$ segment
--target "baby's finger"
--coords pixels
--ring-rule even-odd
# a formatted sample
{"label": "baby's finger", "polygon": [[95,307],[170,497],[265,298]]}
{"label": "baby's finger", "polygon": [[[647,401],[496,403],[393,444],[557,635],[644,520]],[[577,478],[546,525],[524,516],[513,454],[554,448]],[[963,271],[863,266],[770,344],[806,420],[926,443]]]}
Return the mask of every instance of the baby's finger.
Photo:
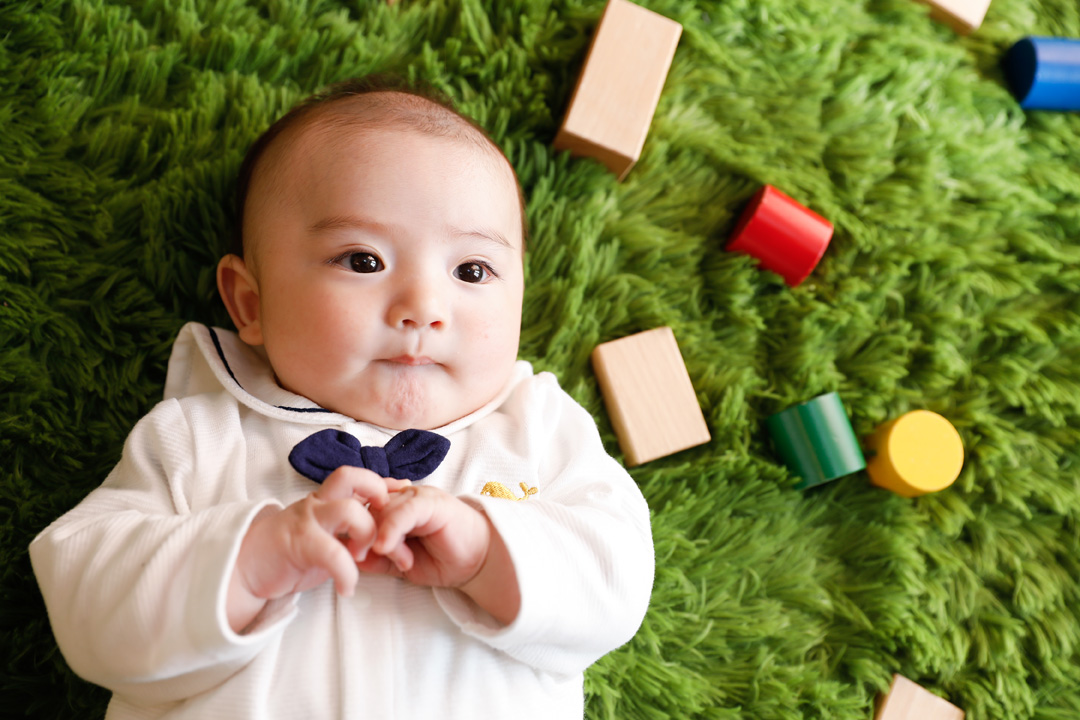
{"label": "baby's finger", "polygon": [[322,504],[315,508],[315,516],[319,525],[336,537],[343,540],[351,557],[355,559],[363,559],[374,542],[377,532],[375,521],[368,510],[354,497],[344,499]]}
{"label": "baby's finger", "polygon": [[389,491],[392,493],[398,492],[409,487],[413,487],[412,480],[404,479],[386,478]]}
{"label": "baby's finger", "polygon": [[[391,557],[394,550],[403,545],[407,536],[411,533],[417,536],[427,535],[432,529],[428,527],[435,510],[435,501],[431,493],[422,493],[418,487],[408,487],[394,494],[387,506],[379,512],[379,525],[376,539],[373,548],[378,553]],[[396,559],[405,559],[403,555],[398,555]]]}
{"label": "baby's finger", "polygon": [[343,545],[330,535],[322,533],[309,533],[301,538],[303,562],[308,568],[315,567],[324,569],[333,579],[337,593],[343,596],[352,596],[360,573],[353,559]]}
{"label": "baby's finger", "polygon": [[403,541],[392,549],[386,556],[402,573],[406,573],[413,568],[415,560],[414,554],[407,542]]}
{"label": "baby's finger", "polygon": [[371,552],[366,559],[357,563],[358,568],[362,573],[386,575],[399,578],[404,576],[404,571],[398,566],[396,562],[388,557]]}
{"label": "baby's finger", "polygon": [[356,565],[361,572],[371,574],[391,574],[394,567],[392,562],[384,556],[373,553],[369,553],[365,559],[357,561]]}
{"label": "baby's finger", "polygon": [[367,469],[350,466],[341,466],[329,475],[315,494],[320,500],[329,501],[357,497],[377,508],[385,506],[392,488],[396,489],[398,481],[390,481]]}

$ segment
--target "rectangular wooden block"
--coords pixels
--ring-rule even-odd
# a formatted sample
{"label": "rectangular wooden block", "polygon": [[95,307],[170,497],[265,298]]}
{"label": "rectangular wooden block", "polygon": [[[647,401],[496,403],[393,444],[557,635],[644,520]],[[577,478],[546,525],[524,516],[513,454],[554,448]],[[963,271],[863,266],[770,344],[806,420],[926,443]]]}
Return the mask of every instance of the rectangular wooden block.
{"label": "rectangular wooden block", "polygon": [[662,327],[598,345],[594,350],[591,359],[616,433],[629,465],[637,465],[710,441],[710,435],[682,356],[671,328]]}
{"label": "rectangular wooden block", "polygon": [[599,160],[622,180],[639,158],[682,31],[682,26],[676,22],[626,0],[609,0],[596,29],[582,70],[561,127],[553,143],[554,148]]}
{"label": "rectangular wooden block", "polygon": [[950,25],[958,32],[964,34],[970,34],[979,28],[988,10],[991,0],[920,0],[931,7],[931,15],[936,19]]}
{"label": "rectangular wooden block", "polygon": [[945,700],[931,693],[917,684],[895,673],[889,692],[880,703],[875,720],[963,720],[965,715],[964,711]]}

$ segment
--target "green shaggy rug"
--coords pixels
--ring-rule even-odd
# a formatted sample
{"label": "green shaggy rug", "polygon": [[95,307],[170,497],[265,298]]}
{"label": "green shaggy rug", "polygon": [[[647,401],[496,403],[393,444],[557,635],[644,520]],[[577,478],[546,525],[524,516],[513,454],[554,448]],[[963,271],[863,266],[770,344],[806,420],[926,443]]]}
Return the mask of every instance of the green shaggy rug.
{"label": "green shaggy rug", "polygon": [[[258,133],[295,101],[329,82],[373,71],[392,71],[433,82],[489,130],[515,163],[526,190],[531,233],[521,355],[560,380],[595,415],[610,450],[622,458],[588,360],[596,344],[661,325],[673,327],[713,438],[711,443],[631,470],[652,507],[658,569],[650,612],[635,639],[588,670],[589,718],[871,718],[875,696],[897,671],[966,709],[971,720],[1080,718],[1080,113],[1022,112],[1004,85],[998,59],[1014,41],[1029,34],[1080,37],[1080,8],[1075,0],[994,0],[980,31],[960,37],[913,0],[643,0],[642,4],[683,24],[684,30],[641,160],[622,184],[597,164],[553,152],[550,147],[604,3],[598,0],[291,0],[6,0],[0,4],[0,710],[6,717],[100,718],[109,694],[74,677],[57,651],[25,550],[34,535],[105,479],[133,423],[160,398],[171,340],[187,319],[229,326],[215,289],[213,265],[228,245],[231,185],[243,151]],[[859,437],[909,409],[927,408],[952,420],[968,452],[958,483],[941,493],[910,501],[871,486],[864,471],[804,493],[772,451],[763,420],[792,404],[835,389],[841,394]],[[834,241],[810,280],[794,289],[723,246],[743,205],[764,182],[775,185],[836,224]]]}

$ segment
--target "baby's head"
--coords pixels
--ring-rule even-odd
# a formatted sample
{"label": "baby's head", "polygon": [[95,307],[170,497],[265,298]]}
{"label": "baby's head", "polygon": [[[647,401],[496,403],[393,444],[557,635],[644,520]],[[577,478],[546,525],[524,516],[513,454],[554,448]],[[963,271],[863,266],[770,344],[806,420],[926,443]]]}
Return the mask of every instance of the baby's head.
{"label": "baby's head", "polygon": [[276,123],[254,144],[242,167],[238,192],[239,245],[218,264],[218,287],[241,338],[250,345],[263,347],[280,385],[344,415],[392,429],[439,427],[470,413],[492,400],[511,377],[518,350],[523,289],[524,220],[519,183],[506,157],[479,128],[440,102],[372,80],[341,84],[299,106]]}

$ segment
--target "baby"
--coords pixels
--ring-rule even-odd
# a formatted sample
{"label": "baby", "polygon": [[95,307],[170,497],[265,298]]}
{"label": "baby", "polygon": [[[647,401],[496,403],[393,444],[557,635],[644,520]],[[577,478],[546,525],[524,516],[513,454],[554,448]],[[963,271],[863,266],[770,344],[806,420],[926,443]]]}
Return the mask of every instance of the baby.
{"label": "baby", "polygon": [[554,377],[517,360],[523,291],[524,213],[519,181],[506,158],[485,133],[441,100],[381,79],[369,78],[335,86],[291,110],[254,143],[240,172],[238,246],[218,265],[218,286],[237,333],[189,322],[178,335],[169,364],[164,400],[133,428],[119,462],[102,486],[35,538],[29,551],[60,649],[76,674],[113,690],[108,718],[580,718],[583,714],[583,671],[596,659],[629,640],[642,622],[651,591],[653,558],[648,509],[632,478],[604,451],[592,417],[560,389]]}

